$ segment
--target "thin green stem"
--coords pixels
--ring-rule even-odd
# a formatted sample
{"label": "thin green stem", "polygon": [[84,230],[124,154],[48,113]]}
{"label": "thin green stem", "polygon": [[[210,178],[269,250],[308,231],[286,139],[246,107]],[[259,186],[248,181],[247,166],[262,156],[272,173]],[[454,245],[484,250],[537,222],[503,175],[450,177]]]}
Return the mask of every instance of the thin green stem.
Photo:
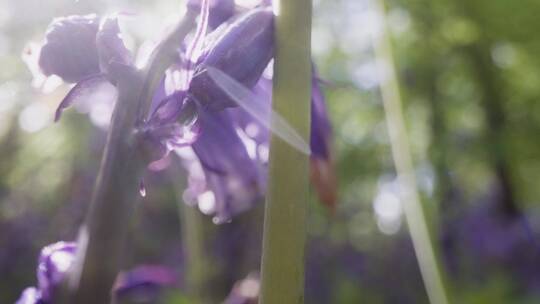
{"label": "thin green stem", "polygon": [[128,224],[138,196],[138,184],[146,162],[138,148],[138,140],[134,130],[150,104],[152,95],[164,73],[174,60],[176,50],[184,38],[194,26],[196,15],[189,11],[175,29],[156,49],[149,61],[146,69],[139,71],[131,67],[125,67],[116,78],[119,95],[115,108],[100,169],[94,190],[89,211],[79,237],[77,257],[71,272],[68,283],[72,293],[71,299],[68,303],[88,304],[109,303],[114,280],[121,266],[123,248],[128,230]]}
{"label": "thin green stem", "polygon": [[[306,232],[306,217],[309,192],[309,161],[308,156],[292,147],[276,136],[272,136],[270,149],[269,180],[265,213],[262,262],[260,303],[264,304],[303,303],[304,277],[304,256]],[[273,109],[291,124],[307,142],[309,138],[311,83],[311,17],[312,5],[310,0],[281,0],[273,2],[277,9],[275,24],[275,54],[273,88]]]}
{"label": "thin green stem", "polygon": [[172,167],[171,177],[178,198],[177,202],[178,206],[183,246],[185,257],[185,271],[184,275],[186,284],[187,295],[191,304],[199,304],[216,303],[215,290],[210,285],[217,270],[212,259],[208,244],[217,228],[211,221],[211,219],[206,216],[195,206],[188,206],[183,200],[183,194],[184,190],[187,186],[187,177],[185,171],[182,170],[179,160],[175,160]]}
{"label": "thin green stem", "polygon": [[383,0],[378,0],[376,8],[383,20],[381,37],[375,37],[375,50],[376,56],[380,63],[384,78],[381,84],[381,91],[386,117],[387,126],[390,138],[392,153],[401,189],[404,211],[421,272],[430,302],[434,304],[447,304],[448,301],[430,237],[423,209],[420,202],[407,133],[402,110],[402,104],[389,35],[386,22]]}

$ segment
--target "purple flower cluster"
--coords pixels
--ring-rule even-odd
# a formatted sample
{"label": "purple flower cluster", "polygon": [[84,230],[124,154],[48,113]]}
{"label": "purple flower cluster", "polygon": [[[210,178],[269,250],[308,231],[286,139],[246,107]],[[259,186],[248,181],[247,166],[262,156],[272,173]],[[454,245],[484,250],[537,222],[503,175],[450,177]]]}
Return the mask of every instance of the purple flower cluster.
{"label": "purple flower cluster", "polygon": [[[189,174],[189,186],[185,196],[187,201],[197,205],[204,212],[215,216],[216,222],[225,222],[236,214],[249,208],[265,194],[266,165],[268,158],[269,131],[261,121],[244,110],[209,75],[207,67],[218,69],[252,92],[254,97],[249,102],[269,110],[271,99],[271,80],[262,76],[273,56],[273,14],[271,9],[264,5],[240,13],[231,0],[189,0],[188,10],[201,10],[200,23],[189,46],[179,45],[177,63],[166,71],[160,86],[155,93],[149,113],[143,113],[136,128],[150,153],[150,168],[160,167],[157,163],[173,151],[180,156]],[[136,70],[131,53],[123,43],[117,17],[102,17],[88,15],[58,18],[50,25],[39,56],[39,67],[45,75],[55,75],[75,85],[59,105],[56,115],[57,120],[64,109],[75,103],[114,102],[118,93],[115,81],[126,68]],[[331,130],[325,107],[323,93],[315,77],[313,83],[311,138],[312,179],[322,200],[330,206],[335,205],[335,181],[330,149]]]}
{"label": "purple flower cluster", "polygon": [[531,213],[508,214],[503,207],[502,196],[499,187],[492,187],[487,195],[475,201],[473,206],[464,207],[456,212],[456,216],[448,220],[441,233],[441,239],[443,240],[445,259],[453,276],[469,276],[479,280],[499,272],[505,272],[511,275],[515,284],[520,288],[537,292],[540,288],[540,273],[538,269],[540,262],[540,247],[538,243],[538,227],[534,226],[538,218],[538,214]]}

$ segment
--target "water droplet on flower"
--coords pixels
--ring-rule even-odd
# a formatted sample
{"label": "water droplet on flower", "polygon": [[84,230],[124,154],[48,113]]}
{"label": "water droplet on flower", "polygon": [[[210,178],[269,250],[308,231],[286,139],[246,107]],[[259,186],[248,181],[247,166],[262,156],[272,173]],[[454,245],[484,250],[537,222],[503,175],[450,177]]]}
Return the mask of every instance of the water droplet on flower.
{"label": "water droplet on flower", "polygon": [[141,180],[139,184],[139,192],[141,196],[142,197],[146,197],[146,190],[145,185],[143,180]]}

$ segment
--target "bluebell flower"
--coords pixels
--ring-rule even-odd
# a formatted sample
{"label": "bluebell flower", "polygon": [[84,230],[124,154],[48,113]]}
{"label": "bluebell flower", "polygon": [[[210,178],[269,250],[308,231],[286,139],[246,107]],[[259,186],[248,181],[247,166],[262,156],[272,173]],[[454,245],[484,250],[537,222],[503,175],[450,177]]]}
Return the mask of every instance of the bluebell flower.
{"label": "bluebell flower", "polygon": [[[271,80],[261,76],[273,57],[273,12],[267,5],[235,15],[233,1],[216,1],[190,1],[187,9],[201,9],[201,20],[189,46],[179,45],[178,63],[168,69],[153,98],[149,113],[144,113],[135,128],[143,143],[140,147],[146,151],[151,168],[163,167],[155,164],[175,150],[181,156],[189,173],[189,188],[186,192],[186,199],[208,214],[215,215],[215,222],[225,222],[235,215],[251,207],[264,196],[268,155],[271,90]],[[123,44],[117,18],[102,18],[91,15],[56,19],[49,28],[40,56],[40,67],[45,74],[58,76],[67,82],[76,83],[58,107],[56,120],[64,109],[76,102],[102,100],[115,101],[117,93],[114,80],[119,67],[133,67],[132,55]],[[313,85],[311,139],[311,177],[322,200],[330,206],[335,206],[335,177],[330,148],[331,130],[318,80],[314,77]],[[265,114],[255,116],[238,105],[237,101],[212,78],[208,71],[210,67],[220,71],[253,95],[249,102]],[[216,18],[215,24],[210,24],[212,18]],[[77,38],[76,32],[85,33]],[[215,27],[207,36],[206,31]]]}
{"label": "bluebell flower", "polygon": [[111,103],[115,102],[117,92],[108,75],[116,65],[131,65],[133,60],[131,54],[124,45],[120,35],[117,17],[101,18],[96,15],[79,16],[75,15],[56,19],[49,25],[44,42],[40,51],[38,65],[45,76],[55,75],[68,83],[75,83],[75,85],[61,102],[56,112],[55,120],[59,119],[63,110],[75,103],[90,102],[94,99]]}
{"label": "bluebell flower", "polygon": [[38,288],[31,287],[24,290],[20,298],[16,304],[46,304],[51,303],[54,294],[59,287],[68,272],[75,257],[76,245],[75,243],[67,242],[59,242],[47,246],[42,249],[39,258],[37,270]]}

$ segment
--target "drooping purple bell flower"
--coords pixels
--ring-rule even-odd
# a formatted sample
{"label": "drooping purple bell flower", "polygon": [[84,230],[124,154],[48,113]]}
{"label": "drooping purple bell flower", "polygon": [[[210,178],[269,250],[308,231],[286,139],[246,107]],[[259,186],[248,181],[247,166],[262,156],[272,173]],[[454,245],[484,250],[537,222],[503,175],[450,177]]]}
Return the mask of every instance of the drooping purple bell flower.
{"label": "drooping purple bell flower", "polygon": [[102,18],[94,15],[79,16],[75,15],[56,19],[49,25],[45,40],[40,51],[38,63],[40,69],[46,76],[57,75],[68,83],[75,83],[75,85],[61,102],[56,112],[55,120],[59,119],[63,110],[75,103],[89,106],[93,104],[112,104],[116,99],[116,90],[113,84],[109,82],[111,69],[119,65],[131,65],[133,60],[131,54],[124,45],[120,35],[120,31],[116,17]]}
{"label": "drooping purple bell flower", "polygon": [[337,204],[337,179],[335,173],[334,163],[332,158],[331,147],[332,132],[329,118],[325,103],[325,98],[315,72],[312,82],[311,122],[310,145],[312,153],[311,156],[311,166],[310,170],[311,176],[311,182],[313,183],[321,201],[326,205],[331,212],[334,212]]}
{"label": "drooping purple bell flower", "polygon": [[[266,182],[270,135],[270,131],[257,119],[239,107],[223,109],[218,112],[201,109],[199,119],[201,134],[192,146],[193,153],[186,153],[180,149],[179,154],[184,161],[189,174],[189,185],[185,198],[192,204],[197,204],[204,213],[212,215],[217,223],[226,222],[235,215],[248,209],[264,198]],[[336,183],[333,162],[330,149],[331,141],[331,132],[328,115],[324,103],[324,97],[314,76],[312,100],[311,171],[311,179],[321,200],[332,211],[336,206]],[[258,104],[258,107],[269,109],[271,105],[272,85],[271,80],[263,77],[252,90],[252,102]]]}
{"label": "drooping purple bell flower", "polygon": [[[186,54],[186,61],[179,72],[184,75],[179,81],[184,82],[173,87],[186,87],[187,91],[181,89],[173,92],[160,100],[154,100],[151,113],[144,128],[145,136],[151,138],[154,142],[169,143],[160,149],[167,152],[179,146],[167,138],[158,134],[163,127],[178,123],[177,119],[188,111],[194,111],[190,106],[194,101],[198,106],[196,111],[219,110],[234,104],[222,89],[215,85],[206,72],[205,67],[209,65],[220,69],[247,87],[253,87],[256,83],[273,55],[272,43],[273,35],[273,15],[269,8],[252,10],[236,18],[229,24],[224,24],[213,32],[205,37],[206,27],[204,23],[209,14],[202,12],[202,20],[194,39]],[[197,129],[203,130],[200,117],[196,122]],[[180,146],[185,146],[184,141],[180,141]],[[195,137],[189,137],[193,139],[188,144],[194,141]]]}
{"label": "drooping purple bell flower", "polygon": [[247,136],[242,136],[240,127],[233,119],[233,113],[242,109],[233,109],[216,112],[200,109],[199,114],[199,121],[201,128],[201,133],[197,141],[193,143],[191,148],[194,154],[187,154],[183,151],[178,154],[184,159],[189,175],[189,188],[184,197],[190,202],[198,205],[201,210],[207,214],[215,215],[214,220],[217,224],[228,221],[233,216],[252,207],[254,203],[261,199],[264,192],[265,184],[264,174],[266,170],[250,149]]}
{"label": "drooping purple bell flower", "polygon": [[71,83],[75,83],[89,76],[100,72],[99,65],[98,51],[96,45],[96,36],[99,29],[100,19],[96,14],[82,16],[76,15],[65,17],[55,19],[49,26],[46,34],[45,41],[41,49],[39,60],[39,65],[43,73],[48,76],[55,74],[60,77],[66,82]]}
{"label": "drooping purple bell flower", "polygon": [[225,92],[216,85],[206,71],[206,67],[210,66],[219,69],[246,87],[251,89],[257,82],[273,56],[273,14],[270,8],[261,8],[252,10],[237,18],[230,24],[224,24],[206,38],[206,45],[197,61],[193,78],[190,83],[188,92],[198,103],[211,110],[219,110],[237,105]]}

